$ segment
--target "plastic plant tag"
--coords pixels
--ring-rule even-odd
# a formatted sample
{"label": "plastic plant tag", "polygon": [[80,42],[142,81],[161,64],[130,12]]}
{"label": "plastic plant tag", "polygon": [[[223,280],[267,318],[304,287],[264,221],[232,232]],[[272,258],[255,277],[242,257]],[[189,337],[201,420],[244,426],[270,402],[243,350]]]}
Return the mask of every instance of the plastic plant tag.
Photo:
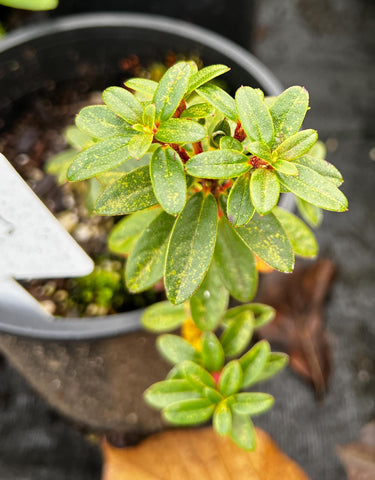
{"label": "plastic plant tag", "polygon": [[57,220],[22,179],[4,156],[0,154],[0,278],[7,278],[24,279],[76,277],[88,274],[93,270],[93,262],[68,233],[64,229]]}

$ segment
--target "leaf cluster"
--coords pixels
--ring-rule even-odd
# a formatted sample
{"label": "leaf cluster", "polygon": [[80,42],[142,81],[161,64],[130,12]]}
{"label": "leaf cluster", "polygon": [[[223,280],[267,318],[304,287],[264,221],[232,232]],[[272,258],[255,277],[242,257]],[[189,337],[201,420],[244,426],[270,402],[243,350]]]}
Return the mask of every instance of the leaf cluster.
{"label": "leaf cluster", "polygon": [[221,434],[228,434],[245,449],[254,448],[254,434],[250,416],[268,409],[274,401],[269,395],[239,391],[272,375],[286,364],[286,356],[271,353],[267,342],[260,342],[244,354],[255,328],[272,319],[273,310],[263,305],[248,304],[228,310],[230,296],[241,302],[250,302],[254,296],[258,285],[257,257],[274,269],[284,272],[293,271],[295,255],[314,258],[319,248],[313,233],[302,219],[278,206],[280,194],[288,193],[295,196],[301,217],[313,227],[321,222],[321,210],[346,211],[348,202],[339,188],[343,180],[338,170],[324,159],[325,153],[314,129],[300,129],[308,108],[309,96],[304,87],[292,86],[277,97],[265,98],[261,90],[245,86],[239,88],[233,97],[215,83],[214,79],[230,69],[223,65],[212,65],[199,70],[194,62],[179,62],[166,71],[159,82],[134,77],[125,82],[125,87],[109,87],[103,93],[103,105],[83,107],[76,119],[76,127],[70,127],[65,134],[72,148],[51,160],[47,168],[63,182],[66,177],[72,182],[90,181],[89,207],[98,215],[127,215],[116,224],[109,237],[109,248],[114,252],[127,257],[125,277],[127,287],[134,293],[145,291],[163,278],[168,300],[149,308],[143,318],[144,325],[153,331],[164,332],[186,326],[187,318],[193,322],[196,336],[163,334],[159,339],[158,346],[163,356],[174,365],[168,379],[152,386],[146,393],[146,400],[152,405],[161,409],[166,420],[176,424],[193,424],[205,422],[212,417],[215,429]]}

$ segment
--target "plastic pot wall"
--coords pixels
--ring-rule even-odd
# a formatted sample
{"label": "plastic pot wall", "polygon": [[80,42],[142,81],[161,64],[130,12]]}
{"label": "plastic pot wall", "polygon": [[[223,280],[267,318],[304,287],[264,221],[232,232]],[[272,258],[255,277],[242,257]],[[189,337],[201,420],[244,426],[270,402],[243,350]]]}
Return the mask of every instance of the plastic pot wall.
{"label": "plastic pot wall", "polygon": [[[54,320],[20,305],[10,297],[0,305],[0,349],[35,389],[55,408],[80,424],[102,431],[117,431],[130,435],[145,435],[162,429],[160,414],[147,407],[142,400],[142,393],[150,384],[163,378],[169,368],[160,358],[154,347],[155,336],[139,329],[139,311],[97,319],[72,319],[65,321]],[[280,94],[281,86],[269,71],[246,51],[218,35],[182,22],[144,15],[124,14],[95,14],[61,19],[13,33],[0,43],[0,121],[6,129],[11,121],[13,111],[28,95],[52,81],[58,82],[70,79],[83,79],[87,71],[95,77],[99,89],[120,82],[124,76],[119,67],[121,59],[136,53],[145,65],[153,60],[163,61],[168,51],[199,55],[205,64],[224,63],[232,67],[225,79],[233,90],[244,84],[262,88],[269,95]],[[82,61],[86,70],[82,72]]]}

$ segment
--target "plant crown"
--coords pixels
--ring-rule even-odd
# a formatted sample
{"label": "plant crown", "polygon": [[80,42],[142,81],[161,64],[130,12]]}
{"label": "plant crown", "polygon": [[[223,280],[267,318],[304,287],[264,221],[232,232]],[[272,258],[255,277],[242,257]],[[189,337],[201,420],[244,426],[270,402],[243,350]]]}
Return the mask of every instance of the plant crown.
{"label": "plant crown", "polygon": [[[260,341],[246,352],[254,331],[274,318],[272,307],[256,303],[247,303],[227,309],[230,295],[240,302],[250,302],[256,293],[258,281],[257,263],[259,259],[274,269],[284,272],[293,271],[294,256],[315,257],[318,249],[314,235],[306,224],[294,214],[277,206],[281,192],[296,195],[299,212],[307,223],[316,227],[321,219],[321,210],[346,211],[348,201],[339,189],[342,179],[338,170],[324,159],[324,148],[317,141],[317,132],[311,129],[300,130],[309,102],[308,92],[302,87],[292,86],[277,97],[265,97],[261,90],[242,85],[232,98],[214,79],[230,69],[223,65],[212,65],[199,70],[194,62],[178,62],[166,71],[159,82],[135,77],[125,82],[126,88],[112,86],[103,91],[104,104],[84,107],[76,117],[76,126],[67,129],[67,137],[72,148],[52,159],[47,168],[62,181],[90,180],[90,202],[95,213],[101,215],[127,215],[114,226],[109,238],[109,247],[114,252],[127,256],[125,279],[130,292],[142,292],[163,279],[168,300],[149,307],[143,317],[143,326],[152,331],[162,333],[156,342],[161,354],[173,367],[166,379],[151,386],[145,393],[145,399],[152,406],[162,410],[163,417],[170,423],[178,425],[196,425],[213,418],[213,426],[220,435],[228,435],[242,448],[250,450],[256,445],[251,417],[272,407],[273,397],[265,393],[242,391],[272,376],[287,364],[287,355],[271,352],[267,341]],[[182,327],[182,336],[165,333]]]}

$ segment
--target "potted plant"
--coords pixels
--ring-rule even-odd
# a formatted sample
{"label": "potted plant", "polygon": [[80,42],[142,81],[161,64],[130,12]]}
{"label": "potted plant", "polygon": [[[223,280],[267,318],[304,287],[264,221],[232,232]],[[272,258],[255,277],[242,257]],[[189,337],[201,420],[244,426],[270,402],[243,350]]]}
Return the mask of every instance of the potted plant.
{"label": "potted plant", "polygon": [[[270,99],[254,86],[240,87],[233,97],[211,81],[229,69],[221,63],[198,70],[195,62],[179,62],[169,69],[158,83],[143,79],[129,79],[125,85],[132,91],[117,86],[107,88],[103,95],[105,105],[85,107],[77,117],[77,126],[83,132],[82,149],[69,164],[67,176],[71,182],[98,177],[100,194],[95,203],[95,213],[106,215],[132,214],[116,226],[115,236],[127,235],[133,243],[125,270],[127,282],[132,291],[142,291],[164,277],[169,301],[153,306],[143,316],[143,323],[153,331],[162,332],[183,326],[183,337],[164,333],[158,340],[158,346],[167,360],[175,365],[166,380],[153,384],[146,393],[148,403],[162,409],[165,419],[172,423],[185,425],[205,422],[213,416],[214,427],[222,435],[228,434],[244,449],[254,449],[254,435],[249,415],[259,413],[272,405],[273,400],[269,395],[239,391],[275,374],[287,362],[284,355],[270,352],[268,343],[263,341],[244,354],[254,329],[272,319],[272,309],[263,305],[248,303],[228,309],[229,294],[243,303],[253,299],[257,283],[254,254],[273,268],[286,272],[293,270],[294,254],[314,257],[318,248],[311,232],[300,219],[277,205],[281,191],[296,194],[301,214],[313,224],[320,208],[338,211],[347,210],[347,200],[337,187],[343,181],[338,171],[313,150],[318,135],[312,130],[299,130],[308,107],[308,93],[301,87],[293,87],[281,93],[273,86]],[[110,346],[102,338],[92,347],[81,340],[98,335],[98,325],[102,328],[101,337],[124,331],[130,327],[102,327],[105,319],[93,326],[85,322],[69,331],[72,321],[30,335],[49,338],[47,343],[7,336],[1,338],[2,349],[31,381],[55,405],[67,413],[74,396],[81,400],[73,415],[92,426],[122,431],[147,433],[160,428],[160,420],[138,401],[141,391],[168,370],[152,348],[154,336],[134,332],[112,340]],[[98,360],[94,367],[94,382],[87,378],[87,358]],[[107,398],[108,393],[127,409],[112,413],[113,405]],[[99,388],[95,378],[104,375],[111,385],[109,390]],[[127,160],[146,157],[143,165],[127,169]],[[4,331],[22,333],[22,327],[16,331],[8,319]],[[105,406],[102,418],[95,417],[99,402]],[[145,229],[130,234],[129,227],[141,224]],[[130,17],[130,25],[141,25],[140,17]],[[128,389],[126,383],[133,378],[137,388]],[[146,48],[137,34],[136,48]],[[65,21],[56,25],[72,33]],[[119,359],[125,348],[127,360],[124,364]],[[199,29],[191,34],[201,40],[202,33]],[[181,35],[181,24],[175,31],[177,40]],[[92,39],[89,20],[86,33]],[[152,21],[146,19],[146,28],[150,30]],[[56,71],[58,76],[66,72],[62,67]],[[60,381],[51,389],[54,376]],[[220,57],[216,51],[211,62]],[[127,378],[121,387],[120,377]],[[40,326],[41,319],[35,318],[35,323]],[[210,51],[213,42],[206,41]]]}

